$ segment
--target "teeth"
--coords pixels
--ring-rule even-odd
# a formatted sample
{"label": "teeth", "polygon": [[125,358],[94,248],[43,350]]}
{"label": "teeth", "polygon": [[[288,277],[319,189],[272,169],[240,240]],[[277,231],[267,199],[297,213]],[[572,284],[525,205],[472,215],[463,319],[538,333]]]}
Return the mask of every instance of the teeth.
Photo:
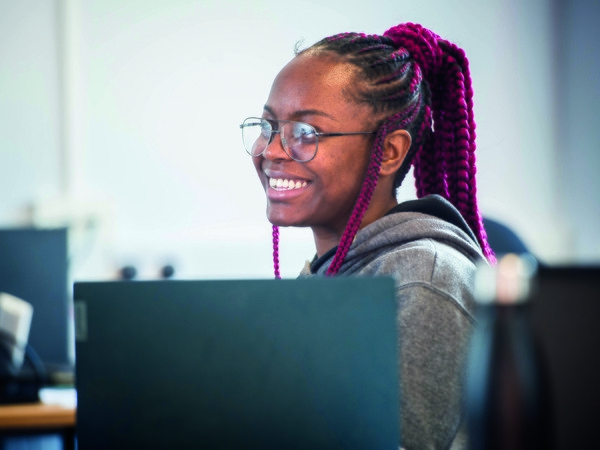
{"label": "teeth", "polygon": [[274,189],[282,190],[286,190],[299,189],[307,185],[307,181],[297,181],[285,179],[279,179],[269,178],[269,186]]}

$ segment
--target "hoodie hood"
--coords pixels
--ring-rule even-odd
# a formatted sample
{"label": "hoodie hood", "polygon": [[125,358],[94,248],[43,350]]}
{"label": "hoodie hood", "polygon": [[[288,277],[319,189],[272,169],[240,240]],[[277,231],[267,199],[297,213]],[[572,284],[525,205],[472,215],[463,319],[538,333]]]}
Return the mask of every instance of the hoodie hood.
{"label": "hoodie hood", "polygon": [[[376,258],[383,254],[401,247],[406,248],[417,245],[423,245],[429,240],[451,247],[461,253],[469,260],[475,264],[486,261],[474,235],[460,214],[453,205],[439,195],[432,195],[421,199],[409,201],[399,204],[380,219],[370,224],[358,232],[338,274],[344,274],[349,275],[360,272]],[[316,274],[324,275],[335,254],[336,248],[333,248],[315,261],[303,271],[303,275]]]}

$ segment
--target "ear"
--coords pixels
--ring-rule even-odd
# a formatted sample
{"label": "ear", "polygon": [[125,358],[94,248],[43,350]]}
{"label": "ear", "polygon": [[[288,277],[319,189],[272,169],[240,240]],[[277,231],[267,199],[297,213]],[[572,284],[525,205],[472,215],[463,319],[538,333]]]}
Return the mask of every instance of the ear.
{"label": "ear", "polygon": [[401,129],[403,130],[397,130],[387,135],[383,144],[383,158],[380,172],[380,176],[387,176],[395,174],[402,164],[409,150],[412,140],[408,131]]}

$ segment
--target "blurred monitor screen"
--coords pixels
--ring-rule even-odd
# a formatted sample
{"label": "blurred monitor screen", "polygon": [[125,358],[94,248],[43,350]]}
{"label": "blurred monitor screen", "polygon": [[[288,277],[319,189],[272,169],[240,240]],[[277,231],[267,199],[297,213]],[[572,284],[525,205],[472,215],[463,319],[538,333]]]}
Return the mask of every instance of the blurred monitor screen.
{"label": "blurred monitor screen", "polygon": [[591,438],[597,440],[597,409],[600,402],[600,390],[598,382],[600,375],[600,358],[598,358],[598,348],[600,344],[600,328],[597,323],[600,312],[600,267],[574,267],[542,267],[539,273],[537,291],[532,302],[533,327],[541,348],[549,387],[549,401],[552,419],[552,441],[556,450],[588,447]]}
{"label": "blurred monitor screen", "polygon": [[0,292],[6,292],[22,299],[33,305],[33,315],[28,342],[44,363],[50,375],[61,372],[73,372],[74,367],[70,320],[71,312],[71,303],[68,288],[67,234],[66,228],[52,229],[17,228],[13,229],[0,229]]}

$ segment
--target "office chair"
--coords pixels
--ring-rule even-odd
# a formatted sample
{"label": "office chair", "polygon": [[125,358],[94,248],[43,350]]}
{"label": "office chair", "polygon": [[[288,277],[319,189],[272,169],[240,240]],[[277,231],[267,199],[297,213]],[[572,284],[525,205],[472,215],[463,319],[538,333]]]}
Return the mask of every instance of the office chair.
{"label": "office chair", "polygon": [[498,258],[508,253],[513,253],[520,254],[527,253],[531,254],[528,248],[523,241],[511,228],[496,220],[484,217],[483,220],[489,244]]}

